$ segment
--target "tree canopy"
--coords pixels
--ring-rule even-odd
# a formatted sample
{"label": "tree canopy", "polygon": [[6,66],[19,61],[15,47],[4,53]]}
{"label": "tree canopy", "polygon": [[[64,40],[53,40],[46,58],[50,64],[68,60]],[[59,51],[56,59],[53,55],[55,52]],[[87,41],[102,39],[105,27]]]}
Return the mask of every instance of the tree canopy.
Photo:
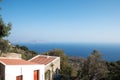
{"label": "tree canopy", "polygon": [[94,50],[92,54],[88,56],[88,59],[87,57],[86,62],[85,60],[81,70],[79,71],[79,75],[78,76],[83,80],[99,80],[104,78],[107,77],[108,70],[107,67],[106,63],[102,58],[102,56],[99,51],[95,50]]}
{"label": "tree canopy", "polygon": [[10,34],[11,26],[12,26],[11,23],[9,23],[6,25],[2,19],[1,15],[0,18],[0,38],[6,37]]}

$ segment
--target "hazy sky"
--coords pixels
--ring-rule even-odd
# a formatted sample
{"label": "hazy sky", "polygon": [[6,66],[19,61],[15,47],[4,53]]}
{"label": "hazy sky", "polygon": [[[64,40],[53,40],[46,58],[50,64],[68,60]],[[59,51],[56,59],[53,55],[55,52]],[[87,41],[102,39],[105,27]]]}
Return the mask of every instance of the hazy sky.
{"label": "hazy sky", "polygon": [[120,0],[2,0],[4,1],[0,3],[0,6],[3,8],[0,12],[5,23],[11,22],[12,24],[12,28],[11,35],[7,38],[12,42],[76,42],[105,43],[120,43]]}

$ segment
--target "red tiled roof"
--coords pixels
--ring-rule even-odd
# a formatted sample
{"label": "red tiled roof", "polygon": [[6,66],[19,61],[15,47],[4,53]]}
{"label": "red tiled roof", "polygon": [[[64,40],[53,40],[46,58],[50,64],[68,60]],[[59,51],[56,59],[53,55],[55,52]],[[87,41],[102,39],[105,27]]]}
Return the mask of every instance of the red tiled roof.
{"label": "red tiled roof", "polygon": [[28,61],[40,64],[44,64],[45,65],[51,62],[55,59],[57,59],[55,57],[47,56],[43,56],[39,55],[39,56],[32,58],[34,59],[32,59]]}
{"label": "red tiled roof", "polygon": [[36,65],[38,63],[35,63],[27,61],[20,59],[10,59],[4,58],[0,58],[0,62],[1,62],[7,65]]}

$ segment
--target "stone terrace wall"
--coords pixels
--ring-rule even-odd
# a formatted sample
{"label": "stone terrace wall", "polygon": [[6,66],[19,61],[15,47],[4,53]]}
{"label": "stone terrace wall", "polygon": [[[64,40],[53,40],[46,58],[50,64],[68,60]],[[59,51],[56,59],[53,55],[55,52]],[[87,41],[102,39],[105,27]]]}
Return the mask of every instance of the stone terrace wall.
{"label": "stone terrace wall", "polygon": [[21,59],[21,54],[15,53],[5,53],[0,55],[2,56],[0,57],[3,57],[15,59]]}

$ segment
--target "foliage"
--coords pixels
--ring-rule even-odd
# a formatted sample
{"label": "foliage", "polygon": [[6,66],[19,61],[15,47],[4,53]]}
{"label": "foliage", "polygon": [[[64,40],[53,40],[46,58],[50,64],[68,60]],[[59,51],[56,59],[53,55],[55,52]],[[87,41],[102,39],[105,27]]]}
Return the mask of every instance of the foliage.
{"label": "foliage", "polygon": [[8,36],[10,33],[11,27],[11,23],[9,23],[6,25],[3,21],[0,15],[0,38],[2,38]]}
{"label": "foliage", "polygon": [[118,62],[107,62],[109,73],[108,77],[105,79],[110,80],[119,80],[120,78],[120,61],[116,61]]}
{"label": "foliage", "polygon": [[80,76],[78,77],[83,79],[81,80],[97,80],[95,79],[99,80],[104,78],[107,77],[108,70],[107,67],[106,63],[103,59],[102,61],[102,55],[98,52],[100,51],[94,50],[93,52],[87,59],[84,63],[82,67],[83,68],[78,71],[79,72],[78,76]]}
{"label": "foliage", "polygon": [[49,69],[45,74],[45,80],[50,80],[50,77],[51,73]]}
{"label": "foliage", "polygon": [[[9,23],[6,25],[2,19],[1,14],[0,17],[0,52],[7,52],[9,48],[10,44],[9,46],[9,41],[8,40],[4,40],[3,37],[7,37],[10,33],[11,27],[12,26],[11,23]],[[2,0],[0,0],[1,3]],[[0,9],[1,9],[1,8],[0,7]]]}
{"label": "foliage", "polygon": [[[19,48],[23,50],[28,51],[29,49],[25,46],[20,46]],[[18,48],[18,45],[17,46]]]}
{"label": "foliage", "polygon": [[26,60],[30,59],[38,54],[37,52],[30,50],[25,46],[16,45],[15,48],[17,51],[17,53],[21,53],[22,54],[22,58]]}
{"label": "foliage", "polygon": [[9,41],[1,39],[0,40],[0,48],[1,52],[7,52],[9,49]]}

